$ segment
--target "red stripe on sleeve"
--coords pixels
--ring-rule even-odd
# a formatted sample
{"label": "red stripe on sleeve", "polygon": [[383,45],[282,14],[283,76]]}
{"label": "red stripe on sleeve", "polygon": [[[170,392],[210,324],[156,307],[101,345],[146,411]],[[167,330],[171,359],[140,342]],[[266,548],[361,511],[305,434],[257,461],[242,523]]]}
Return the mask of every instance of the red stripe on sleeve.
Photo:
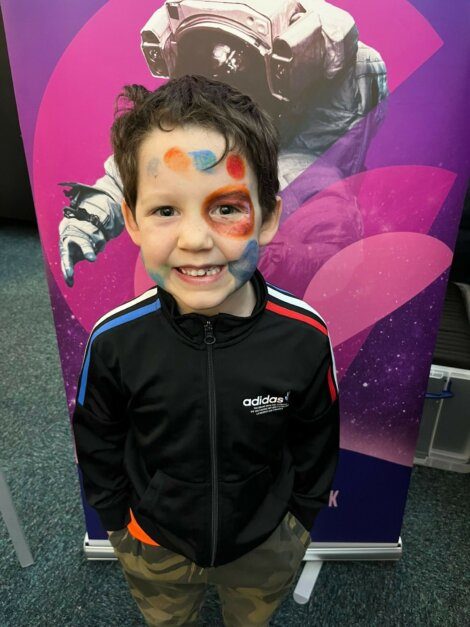
{"label": "red stripe on sleeve", "polygon": [[308,316],[281,306],[268,300],[265,308],[281,315],[299,320],[307,323],[316,328],[326,335],[328,335],[327,329],[324,325],[312,318]]}
{"label": "red stripe on sleeve", "polygon": [[328,369],[327,378],[331,397],[333,402],[336,400],[337,394],[335,385],[333,379],[331,368],[331,365]]}

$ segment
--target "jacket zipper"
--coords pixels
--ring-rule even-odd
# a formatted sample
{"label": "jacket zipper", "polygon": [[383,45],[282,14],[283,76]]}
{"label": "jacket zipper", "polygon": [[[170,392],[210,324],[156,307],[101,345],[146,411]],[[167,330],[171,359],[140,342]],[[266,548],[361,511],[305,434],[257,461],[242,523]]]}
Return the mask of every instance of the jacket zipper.
{"label": "jacket zipper", "polygon": [[215,560],[217,542],[218,498],[217,452],[216,443],[216,403],[212,346],[216,340],[213,331],[212,323],[209,321],[204,321],[204,341],[207,346],[208,366],[209,413],[211,442],[211,460],[212,482],[212,539],[211,562],[211,567],[214,566]]}

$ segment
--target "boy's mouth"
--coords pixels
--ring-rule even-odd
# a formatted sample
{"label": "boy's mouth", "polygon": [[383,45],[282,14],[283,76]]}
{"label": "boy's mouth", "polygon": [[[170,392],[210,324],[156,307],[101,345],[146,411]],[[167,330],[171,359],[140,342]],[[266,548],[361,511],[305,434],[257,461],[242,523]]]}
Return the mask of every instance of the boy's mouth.
{"label": "boy's mouth", "polygon": [[208,286],[221,281],[224,281],[228,271],[228,265],[217,266],[193,267],[186,266],[173,268],[176,278],[187,285],[191,285],[199,287],[206,285]]}
{"label": "boy's mouth", "polygon": [[196,277],[207,276],[211,276],[219,274],[225,266],[223,265],[214,265],[210,266],[205,266],[199,267],[189,266],[177,267],[176,270],[180,273],[189,276]]}

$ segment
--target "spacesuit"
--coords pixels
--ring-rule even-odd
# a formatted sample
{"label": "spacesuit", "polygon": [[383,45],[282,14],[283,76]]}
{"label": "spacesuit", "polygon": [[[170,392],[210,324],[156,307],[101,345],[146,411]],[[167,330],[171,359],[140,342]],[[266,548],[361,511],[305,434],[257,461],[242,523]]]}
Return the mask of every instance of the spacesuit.
{"label": "spacesuit", "polygon": [[[228,83],[248,94],[270,113],[280,132],[279,177],[284,207],[279,234],[264,250],[258,267],[274,282],[276,267],[297,277],[299,297],[311,277],[331,254],[362,237],[362,221],[356,199],[357,191],[346,183],[334,186],[328,208],[312,218],[287,222],[289,217],[320,191],[363,170],[368,145],[384,116],[387,87],[385,64],[377,51],[359,41],[356,24],[350,14],[322,0],[248,0],[242,3],[229,3],[224,11],[206,0],[168,0],[151,17],[141,32],[142,49],[152,75],[167,78],[189,73],[199,74]],[[109,240],[119,235],[125,227],[120,205],[124,196],[119,173],[112,154],[104,163],[105,174],[90,185],[79,183],[59,183],[70,188],[63,192],[70,199],[58,228],[62,272],[68,285],[73,286],[73,265],[84,258],[93,262]],[[312,176],[301,178],[313,165]]]}

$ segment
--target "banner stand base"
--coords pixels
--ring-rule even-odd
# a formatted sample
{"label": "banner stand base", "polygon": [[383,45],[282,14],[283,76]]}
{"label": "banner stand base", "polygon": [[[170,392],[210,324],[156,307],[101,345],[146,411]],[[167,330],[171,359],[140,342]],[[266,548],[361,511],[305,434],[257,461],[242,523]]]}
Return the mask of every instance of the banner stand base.
{"label": "banner stand base", "polygon": [[384,544],[365,543],[361,544],[335,543],[314,543],[308,548],[304,559],[305,563],[293,593],[293,598],[296,603],[300,604],[304,604],[308,602],[318,578],[322,566],[325,561],[378,560],[392,560],[396,561],[400,559],[402,554],[402,546],[401,537],[399,537],[398,543]]}
{"label": "banner stand base", "polygon": [[[320,562],[320,568],[323,561],[382,560],[399,560],[402,555],[402,544],[400,536],[397,543],[330,543],[312,542],[305,554],[304,561],[309,562]],[[86,532],[84,540],[83,547],[85,555],[88,560],[116,560],[113,547],[107,539],[96,540],[90,540]]]}
{"label": "banner stand base", "polygon": [[391,543],[335,543],[311,542],[303,560],[308,561],[327,561],[332,560],[336,561],[341,560],[347,561],[356,560],[399,560],[402,555],[402,544],[400,535],[397,542]]}

